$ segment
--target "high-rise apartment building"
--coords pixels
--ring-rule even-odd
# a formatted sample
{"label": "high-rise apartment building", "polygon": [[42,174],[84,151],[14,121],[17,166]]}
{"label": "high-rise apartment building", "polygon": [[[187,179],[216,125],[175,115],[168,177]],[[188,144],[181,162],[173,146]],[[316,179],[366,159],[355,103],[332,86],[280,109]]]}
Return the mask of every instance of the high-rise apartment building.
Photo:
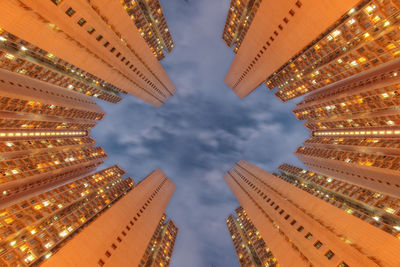
{"label": "high-rise apartment building", "polygon": [[124,9],[126,10],[136,26],[140,34],[148,44],[155,57],[159,60],[165,59],[165,52],[169,53],[174,49],[174,44],[159,0],[123,0]]}
{"label": "high-rise apartment building", "polygon": [[357,0],[336,2],[326,1],[263,1],[260,6],[249,30],[225,78],[225,82],[241,97],[246,96],[259,85],[265,82],[268,88],[272,89],[277,88],[276,94],[281,100],[286,101],[317,89],[325,85],[341,80],[354,74],[394,59],[398,57],[397,30],[399,7],[398,1],[364,0]]}
{"label": "high-rise apartment building", "polygon": [[278,266],[275,258],[259,232],[253,224],[246,212],[242,207],[238,207],[235,211],[236,215],[230,214],[226,220],[226,222],[239,262],[242,267],[252,266],[256,267],[260,266]]}
{"label": "high-rise apartment building", "polygon": [[[138,266],[149,244],[175,188],[173,182],[158,168],[129,191],[132,186],[131,180],[126,181],[128,188],[124,192],[120,191],[110,195],[115,199],[121,197],[118,201],[111,200],[104,205],[84,208],[87,212],[95,216],[91,222],[86,224],[69,240],[56,250],[53,255],[45,254],[41,260],[45,260],[41,266]],[[83,186],[80,191],[83,203],[88,198],[87,194],[91,193],[102,201],[107,201],[101,196],[118,184],[117,181],[109,181],[102,189],[90,190]],[[67,235],[77,230],[78,225],[74,225],[72,221],[66,220],[72,228],[65,227],[62,232],[55,231],[55,235],[67,238]],[[52,216],[51,220],[63,221],[60,216],[56,218]],[[103,213],[99,214],[104,207],[108,207]],[[81,214],[76,218],[80,220]],[[75,213],[69,213],[72,217]],[[170,234],[172,240],[172,231]]]}
{"label": "high-rise apartment building", "polygon": [[175,243],[177,234],[178,232],[178,228],[171,219],[166,221],[166,215],[164,214],[161,219],[155,231],[140,262],[139,267],[161,267],[159,266],[167,267],[169,266]]}
{"label": "high-rise apartment building", "polygon": [[1,149],[0,170],[1,174],[0,193],[0,207],[10,202],[45,189],[89,173],[105,160],[107,154],[99,147],[95,147],[95,142],[88,137],[88,131],[105,115],[100,107],[88,96],[72,91],[19,74],[0,69],[0,145]]}
{"label": "high-rise apartment building", "polygon": [[286,181],[307,192],[343,210],[348,213],[369,223],[379,228],[388,233],[400,238],[400,199],[353,184],[304,169],[287,164],[283,164],[277,169],[281,172],[280,177]]}
{"label": "high-rise apartment building", "polygon": [[37,265],[57,251],[73,236],[83,229],[88,224],[122,197],[134,187],[131,178],[123,180],[124,171],[117,166],[114,166],[75,181],[23,200],[0,210],[0,219],[2,226],[0,248],[2,253],[0,260],[2,266],[20,266]]}
{"label": "high-rise apartment building", "polygon": [[399,197],[400,193],[400,159],[398,151],[400,144],[400,116],[398,110],[400,104],[398,95],[400,60],[396,59],[347,78],[324,87],[320,90],[310,93],[293,110],[298,119],[307,120],[305,124],[311,131],[311,137],[305,141],[304,145],[297,149],[296,154],[304,163],[310,169],[325,175],[335,177],[375,190]]}
{"label": "high-rise apartment building", "polygon": [[155,106],[161,106],[175,92],[175,88],[168,76],[145,42],[121,4],[117,1],[87,1],[65,0],[28,1],[10,0],[2,3],[0,11],[0,25],[2,32],[0,39],[0,67],[58,85],[112,102],[118,102],[120,98],[119,93],[130,93]]}
{"label": "high-rise apartment building", "polygon": [[400,240],[393,235],[382,230],[332,205],[286,181],[285,178],[270,174],[245,161],[239,161],[225,176],[226,181],[273,253],[281,266],[335,266],[398,266],[400,262],[396,252],[400,244]]}
{"label": "high-rise apartment building", "polygon": [[237,53],[255,16],[260,5],[263,0],[245,0],[243,1],[231,0],[230,6],[228,12],[222,38],[228,47],[236,46],[233,50],[235,54]]}

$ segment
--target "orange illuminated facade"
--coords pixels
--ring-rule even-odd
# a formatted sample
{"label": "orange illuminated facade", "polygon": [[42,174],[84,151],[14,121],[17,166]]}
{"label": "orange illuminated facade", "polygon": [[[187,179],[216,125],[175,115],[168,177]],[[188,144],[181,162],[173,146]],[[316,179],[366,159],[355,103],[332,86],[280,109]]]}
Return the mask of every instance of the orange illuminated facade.
{"label": "orange illuminated facade", "polygon": [[140,262],[139,267],[156,267],[162,266],[166,267],[170,265],[170,261],[173,251],[178,231],[177,227],[172,220],[166,221],[166,215],[164,214],[161,219],[152,237],[142,258]]}
{"label": "orange illuminated facade", "polygon": [[97,0],[93,1],[62,0],[30,1],[11,0],[1,4],[0,17],[1,34],[0,39],[0,67],[61,86],[114,103],[120,100],[119,92],[132,94],[153,105],[160,106],[176,92],[174,86],[162,67],[137,30],[131,19],[119,2]]}
{"label": "orange illuminated facade", "polygon": [[[99,207],[87,208],[88,212],[95,216],[93,220],[80,230],[51,256],[44,256],[42,266],[120,266],[138,266],[157,228],[175,188],[174,184],[161,170],[157,169],[139,183],[132,188],[132,180],[123,180],[127,190],[111,194],[117,201],[107,203]],[[104,188],[90,191],[103,201],[107,200],[101,196],[106,190],[118,185],[118,181],[109,181]],[[86,188],[82,188],[84,194],[83,203],[87,197]],[[71,232],[66,228],[63,233]],[[78,228],[74,225],[72,231]],[[99,213],[102,208],[105,212]],[[167,231],[172,227],[166,227]]]}
{"label": "orange illuminated facade", "polygon": [[267,80],[266,84],[270,89],[278,88],[276,94],[281,100],[286,101],[302,95],[382,64],[399,57],[400,47],[397,42],[400,37],[398,27],[399,22],[400,6],[397,1],[386,1],[374,0],[372,1],[361,1],[359,5],[351,9],[335,23],[333,27],[314,40],[304,49],[295,55],[292,59],[273,73]]}
{"label": "orange illuminated facade", "polygon": [[287,164],[282,164],[279,168],[281,178],[290,183],[314,196],[319,198],[368,223],[379,228],[388,233],[400,238],[400,199],[353,184],[334,178],[326,176],[304,169]]}
{"label": "orange illuminated facade", "polygon": [[236,215],[230,214],[226,220],[226,222],[240,265],[244,267],[251,266],[269,266],[273,267],[278,266],[275,258],[259,232],[253,224],[246,212],[242,207],[238,207],[235,211]]}
{"label": "orange illuminated facade", "polygon": [[[400,244],[400,240],[390,232],[389,233],[382,227],[376,227],[362,218],[341,209],[339,204],[344,205],[344,201],[336,205],[333,200],[324,199],[312,186],[320,186],[338,195],[340,190],[333,187],[327,188],[323,183],[315,182],[318,176],[304,179],[303,183],[312,183],[308,189],[301,188],[295,181],[304,175],[297,176],[299,169],[285,165],[280,168],[284,176],[270,174],[245,161],[239,161],[225,176],[225,180],[273,253],[281,266],[310,266],[310,264],[317,266],[399,266],[400,261],[395,252]],[[353,212],[361,214],[361,209],[357,209]],[[308,170],[301,174],[311,174]],[[373,209],[377,211],[381,208],[377,206]],[[346,200],[353,201],[351,196]],[[370,205],[374,206],[371,199]],[[382,217],[387,215],[381,213]],[[383,220],[381,216],[378,220]]]}
{"label": "orange illuminated facade", "polygon": [[149,46],[155,57],[159,60],[165,59],[165,52],[170,53],[174,47],[173,41],[159,0],[123,0],[124,9],[126,10],[136,26],[140,34]]}
{"label": "orange illuminated facade", "polygon": [[306,96],[293,110],[298,119],[306,120],[305,126],[311,130],[311,136],[302,146],[297,149],[296,154],[304,163],[310,169],[325,175],[334,177],[394,196],[400,197],[400,159],[398,151],[400,144],[400,117],[398,111],[399,103],[399,81],[400,61],[396,59],[326,86]]}
{"label": "orange illuminated facade", "polygon": [[2,226],[0,248],[2,252],[0,260],[3,266],[27,266],[31,264],[37,264],[48,258],[62,247],[68,239],[80,232],[84,227],[112,205],[133,188],[133,183],[130,178],[123,180],[124,171],[117,166],[114,166],[83,178],[16,203],[0,210],[0,219]]}
{"label": "orange illuminated facade", "polygon": [[21,74],[0,69],[0,144],[1,148],[0,171],[1,175],[0,190],[0,206],[2,207],[12,202],[74,179],[91,172],[104,161],[107,156],[101,147],[96,147],[94,141],[88,137],[88,130],[95,126],[97,121],[103,118],[104,113],[98,105],[88,96],[28,77]]}
{"label": "orange illuminated facade", "polygon": [[[299,54],[304,49],[309,46],[331,27],[336,27],[343,17],[368,1],[352,0],[339,0],[334,2],[327,0],[303,0],[291,1],[285,0],[283,1],[262,1],[241,45],[225,77],[225,83],[241,98],[246,96],[259,86],[270,80],[272,75],[277,75],[282,67]],[[307,70],[295,71],[296,77],[285,80],[285,86],[289,86],[300,78],[296,76],[305,77]],[[394,1],[378,1],[393,6]],[[340,49],[339,45],[332,45],[331,50]],[[310,63],[317,64],[314,60],[310,55]],[[340,37],[337,31],[334,37]],[[391,24],[384,29],[392,28]],[[293,97],[289,94],[283,93],[289,97]],[[303,62],[307,61],[306,55]],[[391,12],[388,6],[387,12]],[[382,17],[382,21],[388,17]],[[326,55],[326,51],[320,55]],[[319,54],[317,59],[321,59]],[[358,25],[358,22],[353,24]]]}
{"label": "orange illuminated facade", "polygon": [[260,0],[247,0],[241,1],[235,0],[231,0],[231,1],[223,33],[222,38],[228,47],[235,46],[234,53],[237,53],[255,16],[260,5],[262,1]]}

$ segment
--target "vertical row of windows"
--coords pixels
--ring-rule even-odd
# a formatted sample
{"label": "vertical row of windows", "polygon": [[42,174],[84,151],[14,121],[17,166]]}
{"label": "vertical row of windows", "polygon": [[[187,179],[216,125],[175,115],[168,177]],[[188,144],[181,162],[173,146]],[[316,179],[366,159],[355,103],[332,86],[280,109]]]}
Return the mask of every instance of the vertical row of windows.
{"label": "vertical row of windows", "polygon": [[[233,171],[257,194],[261,196],[265,201],[266,199],[266,203],[270,203],[270,206],[281,215],[284,216],[284,219],[289,222],[290,215],[289,214],[285,214],[285,210],[280,208],[278,204],[276,203],[259,189],[259,188],[243,175],[236,170]],[[297,227],[297,232],[301,233],[302,232],[303,232],[305,228],[301,225],[300,226],[296,226],[297,222],[294,218],[290,221],[290,225],[295,226]],[[325,253],[324,251],[324,256],[329,260],[333,258],[335,254],[332,250],[328,249]],[[316,240],[313,244],[313,245],[316,249],[320,249],[323,245],[323,244],[320,240]],[[308,233],[304,235],[304,238],[308,240],[312,240],[313,236],[311,232],[306,232]],[[345,267],[348,265],[344,262],[343,262],[338,266]],[[246,171],[248,172],[248,171],[238,164],[236,165],[242,168]],[[260,179],[258,178],[249,172],[249,173],[258,180]],[[259,181],[264,184],[261,180]]]}
{"label": "vertical row of windows", "polygon": [[[130,64],[129,69],[130,69],[138,76],[154,89],[156,91],[164,97],[166,97],[166,95],[152,82],[143,74],[138,71],[137,68],[134,68],[134,65],[129,63],[131,62],[126,60],[125,65],[127,66]],[[71,7],[69,7],[65,12],[67,16],[71,17],[77,12]],[[77,22],[78,25],[82,27],[88,22],[85,18],[80,18]],[[95,31],[95,27],[89,27],[87,30],[88,34],[92,35]],[[99,34],[95,37],[97,41],[99,41],[103,40],[103,35]],[[63,0],[50,0],[57,5]],[[117,48],[113,47],[109,50],[112,54],[116,49]],[[106,41],[103,46],[108,47],[110,43]],[[117,52],[116,56],[118,59],[121,55],[121,53]],[[126,58],[122,57],[120,62],[124,62]],[[155,76],[153,72],[150,69],[149,71]],[[145,65],[147,64],[142,63]]]}
{"label": "vertical row of windows", "polygon": [[[267,40],[265,44],[259,51],[259,52],[254,58],[243,72],[239,79],[236,81],[233,87],[234,88],[242,81],[256,64],[261,57],[267,49],[279,34],[278,30],[275,30],[271,36]],[[297,8],[301,8],[303,2],[299,1],[298,0],[295,4]],[[295,11],[291,8],[288,13],[293,17],[295,15]],[[283,20],[284,23],[287,24],[289,23],[289,19],[286,17],[284,17]],[[283,31],[284,27],[280,23],[278,26],[279,31]]]}
{"label": "vertical row of windows", "polygon": [[[137,211],[136,215],[132,217],[128,224],[127,223],[121,232],[121,235],[117,236],[116,240],[118,241],[116,242],[111,244],[111,246],[112,250],[106,250],[105,255],[108,258],[112,256],[112,252],[109,252],[115,250],[118,248],[118,243],[122,243],[123,239],[122,238],[126,237],[128,232],[131,230],[135,223],[135,222],[139,220],[139,219],[146,209],[150,205],[152,201],[160,191],[162,187],[168,179],[164,178],[164,180],[157,187],[150,196],[142,207]],[[101,266],[105,265],[105,261],[103,258],[100,258],[97,265]]]}

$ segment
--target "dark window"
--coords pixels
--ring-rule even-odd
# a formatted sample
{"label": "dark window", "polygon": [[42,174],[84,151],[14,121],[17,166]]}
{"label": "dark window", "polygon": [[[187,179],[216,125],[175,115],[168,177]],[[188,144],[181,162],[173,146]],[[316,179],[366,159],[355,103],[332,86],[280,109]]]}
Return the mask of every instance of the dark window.
{"label": "dark window", "polygon": [[112,254],[108,251],[106,251],[105,255],[108,257],[112,256],[110,255]]}
{"label": "dark window", "polygon": [[349,265],[348,265],[344,262],[342,262],[342,263],[337,266],[340,267],[349,267]]}
{"label": "dark window", "polygon": [[112,47],[110,51],[110,52],[114,52],[116,50],[115,47]]}
{"label": "dark window", "polygon": [[286,215],[285,218],[286,221],[290,216],[291,215]]}
{"label": "dark window", "polygon": [[295,12],[291,9],[289,12],[290,15],[293,16],[295,15]]}
{"label": "dark window", "polygon": [[126,236],[126,232],[124,231],[122,231],[122,235],[125,236]]}
{"label": "dark window", "polygon": [[57,5],[63,1],[61,0],[50,0],[56,5]]}
{"label": "dark window", "polygon": [[290,21],[285,17],[283,20],[286,24]]}
{"label": "dark window", "polygon": [[309,240],[312,238],[312,234],[311,233],[307,233],[309,234],[305,235],[305,238]]}
{"label": "dark window", "polygon": [[297,1],[296,4],[296,6],[300,8],[302,5],[301,1]]}
{"label": "dark window", "polygon": [[86,22],[87,21],[83,18],[81,18],[77,23],[81,26],[83,26]]}
{"label": "dark window", "polygon": [[96,30],[92,27],[91,27],[88,29],[88,33],[91,34]]}
{"label": "dark window", "polygon": [[75,12],[76,11],[71,8],[69,8],[66,12],[67,15],[71,17]]}
{"label": "dark window", "polygon": [[103,39],[103,36],[102,35],[98,35],[96,38],[97,41],[99,41]]}
{"label": "dark window", "polygon": [[105,263],[101,258],[98,262],[99,266],[104,266]]}
{"label": "dark window", "polygon": [[279,205],[278,204],[275,208],[275,210],[279,209]]}
{"label": "dark window", "polygon": [[107,47],[110,43],[107,41],[108,42],[104,43],[104,47]]}
{"label": "dark window", "polygon": [[282,210],[278,213],[282,215],[284,212],[283,208]]}
{"label": "dark window", "polygon": [[117,237],[118,242],[122,242],[122,239],[119,237]]}
{"label": "dark window", "polygon": [[114,243],[113,243],[111,247],[115,250],[117,247]]}
{"label": "dark window", "polygon": [[296,220],[291,220],[293,221],[289,224],[294,225],[296,222]]}
{"label": "dark window", "polygon": [[330,250],[324,255],[329,259],[331,259],[334,255],[334,253]]}
{"label": "dark window", "polygon": [[318,240],[315,244],[314,242],[314,248],[315,246],[318,250],[322,245],[323,244],[319,241]]}

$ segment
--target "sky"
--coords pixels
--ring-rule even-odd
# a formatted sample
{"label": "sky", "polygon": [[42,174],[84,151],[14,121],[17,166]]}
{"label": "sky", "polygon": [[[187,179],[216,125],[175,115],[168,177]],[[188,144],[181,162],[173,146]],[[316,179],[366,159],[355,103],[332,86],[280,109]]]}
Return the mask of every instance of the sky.
{"label": "sky", "polygon": [[283,162],[301,165],[292,152],[307,138],[308,134],[301,121],[297,121],[292,111],[295,102],[283,103],[262,85],[246,98],[240,100],[223,81],[226,73],[234,57],[232,50],[225,45],[221,38],[230,1],[226,0],[166,0],[161,2],[176,48],[161,62],[177,88],[177,92],[162,108],[156,108],[132,96],[125,97],[123,101],[117,104],[99,102],[107,115],[92,132],[93,137],[105,150],[109,156],[104,167],[119,164],[137,183],[156,168],[160,168],[178,185],[166,212],[179,227],[179,231],[170,267],[238,267],[239,265],[225,222],[226,218],[239,204],[223,179],[224,174],[240,159],[246,160],[268,171],[274,171]]}

